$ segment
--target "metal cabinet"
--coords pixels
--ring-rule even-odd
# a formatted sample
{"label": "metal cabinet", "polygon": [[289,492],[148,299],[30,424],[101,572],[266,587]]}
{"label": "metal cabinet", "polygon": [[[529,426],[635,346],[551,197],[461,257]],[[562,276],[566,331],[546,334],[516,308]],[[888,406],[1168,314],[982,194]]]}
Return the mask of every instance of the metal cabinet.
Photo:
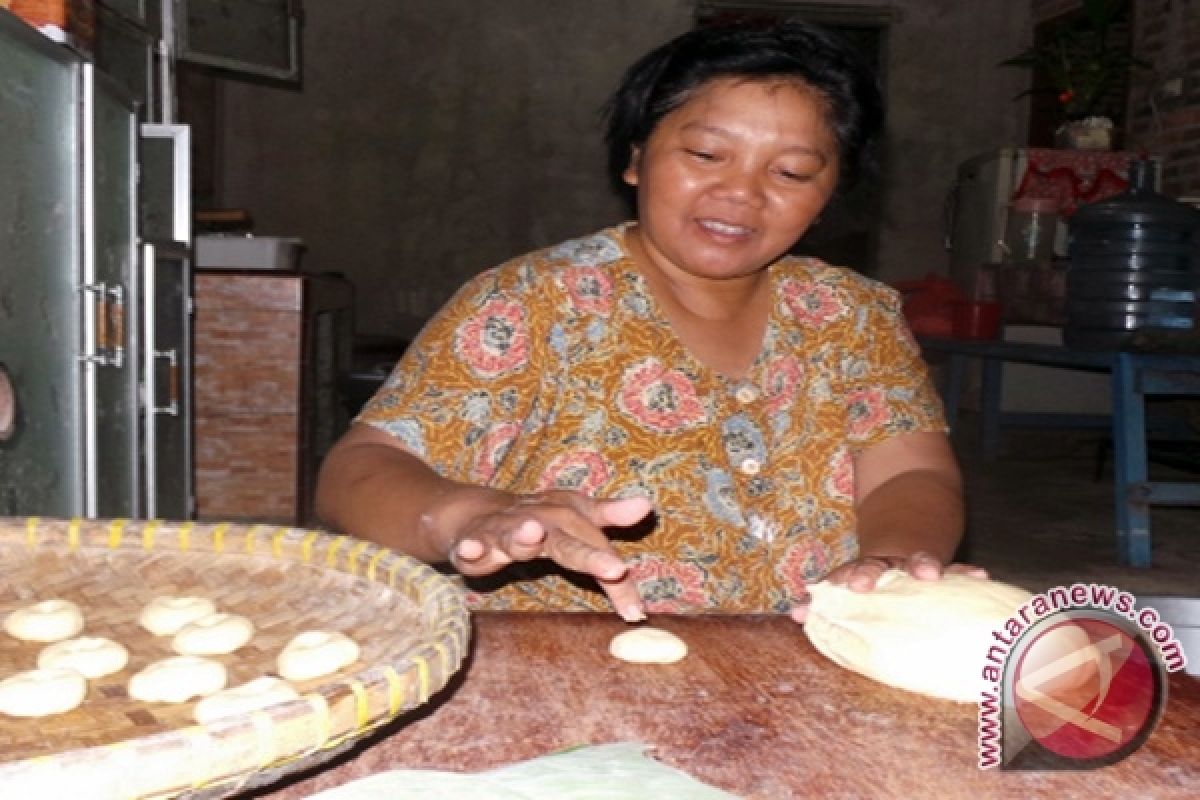
{"label": "metal cabinet", "polygon": [[137,127],[135,103],[115,81],[85,63],[82,73],[83,83],[84,145],[82,149],[83,197],[83,275],[79,293],[84,322],[83,352],[80,360],[84,375],[86,512],[87,516],[136,517],[143,513],[138,399],[140,322],[135,314],[140,296],[136,223]]}
{"label": "metal cabinet", "polygon": [[[152,198],[143,203],[138,192],[140,132],[135,102],[117,81],[0,9],[0,196],[0,362],[7,377],[6,404],[11,407],[11,427],[0,438],[0,515],[140,517],[150,515],[190,516],[193,509],[190,443],[190,347],[191,279],[186,244],[141,242],[138,220],[144,215],[175,218]],[[170,164],[167,184],[178,181],[180,173]]]}
{"label": "metal cabinet", "polygon": [[143,243],[142,273],[143,297],[142,388],[145,516],[170,519],[190,519],[195,513],[195,491],[192,428],[193,419],[191,318],[193,305],[190,248],[175,242]]}
{"label": "metal cabinet", "polygon": [[80,113],[83,63],[64,48],[56,46],[0,8],[0,187],[0,311],[0,361],[5,367],[10,385],[11,429],[0,443],[0,514],[82,512],[85,505],[83,458],[84,425],[82,372],[77,359],[83,327],[79,294],[82,256],[80,163],[83,135]]}
{"label": "metal cabinet", "polygon": [[142,335],[142,423],[146,516],[174,519],[189,518],[195,515],[195,487],[193,445],[193,341],[192,336],[193,288],[190,183],[190,129],[183,125],[143,124],[140,129],[139,172],[139,230],[141,243]]}

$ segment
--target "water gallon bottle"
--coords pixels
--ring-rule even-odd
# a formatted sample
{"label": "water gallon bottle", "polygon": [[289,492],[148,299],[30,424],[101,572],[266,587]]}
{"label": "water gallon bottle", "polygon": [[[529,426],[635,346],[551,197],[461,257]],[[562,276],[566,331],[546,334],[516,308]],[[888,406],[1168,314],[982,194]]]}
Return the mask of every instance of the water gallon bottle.
{"label": "water gallon bottle", "polygon": [[1195,323],[1195,294],[1197,279],[1197,233],[1200,229],[1200,211],[1155,192],[1156,165],[1148,160],[1137,160],[1130,164],[1130,185],[1127,191],[1106,200],[1080,206],[1069,222],[1068,268],[1066,278],[1066,322],[1063,333],[1064,342],[1073,348],[1095,350],[1121,349],[1138,330],[1190,330]]}

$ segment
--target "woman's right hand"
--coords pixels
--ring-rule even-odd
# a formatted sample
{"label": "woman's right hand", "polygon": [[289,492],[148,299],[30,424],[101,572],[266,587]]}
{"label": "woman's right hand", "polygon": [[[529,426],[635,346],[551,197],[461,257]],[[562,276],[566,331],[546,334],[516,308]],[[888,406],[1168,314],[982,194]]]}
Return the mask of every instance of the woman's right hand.
{"label": "woman's right hand", "polygon": [[622,617],[630,621],[644,619],[643,604],[624,561],[616,553],[603,528],[632,526],[652,511],[649,498],[595,499],[574,491],[554,490],[525,495],[444,479],[413,454],[406,451],[395,436],[367,425],[356,424],[337,442],[323,462],[317,489],[317,512],[324,523],[337,530],[382,544],[429,563],[449,561],[463,575],[476,576],[493,573],[512,563],[547,557],[566,569],[594,576]]}
{"label": "woman's right hand", "polygon": [[594,576],[623,620],[634,621],[646,618],[637,586],[630,580],[628,565],[619,557],[602,529],[609,526],[624,527],[638,523],[652,510],[649,498],[639,497],[606,500],[591,498],[574,491],[554,490],[535,494],[515,496],[513,502],[497,507],[491,502],[488,508],[464,515],[460,509],[451,509],[454,497],[443,498],[443,521],[454,517],[453,531],[441,531],[450,538],[449,560],[460,573],[470,576],[491,574],[512,563],[547,558],[566,569]]}

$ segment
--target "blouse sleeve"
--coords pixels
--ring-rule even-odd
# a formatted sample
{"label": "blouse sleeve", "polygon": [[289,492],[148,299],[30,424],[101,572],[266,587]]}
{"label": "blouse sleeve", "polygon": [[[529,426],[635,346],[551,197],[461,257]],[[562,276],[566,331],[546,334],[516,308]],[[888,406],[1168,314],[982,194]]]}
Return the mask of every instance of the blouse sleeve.
{"label": "blouse sleeve", "polygon": [[889,286],[857,277],[862,294],[857,302],[842,364],[842,385],[847,413],[847,438],[852,448],[860,449],[903,433],[947,430],[940,398],[934,386],[919,347],[903,316],[900,295]]}
{"label": "blouse sleeve", "polygon": [[537,333],[536,300],[532,296],[534,282],[532,271],[514,263],[479,274],[460,289],[418,334],[380,390],[370,400],[355,420],[393,434],[407,450],[426,461],[438,473],[452,479],[487,484],[494,476],[496,464],[521,430],[538,401],[545,336]]}

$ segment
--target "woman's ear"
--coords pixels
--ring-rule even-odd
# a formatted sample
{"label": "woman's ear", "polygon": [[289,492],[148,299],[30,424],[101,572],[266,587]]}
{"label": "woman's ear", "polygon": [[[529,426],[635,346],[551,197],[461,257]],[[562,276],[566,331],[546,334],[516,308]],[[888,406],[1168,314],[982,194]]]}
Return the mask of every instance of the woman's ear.
{"label": "woman's ear", "polygon": [[631,186],[637,186],[639,181],[639,174],[641,152],[641,148],[634,144],[631,148],[629,163],[622,173],[622,177],[627,184]]}

